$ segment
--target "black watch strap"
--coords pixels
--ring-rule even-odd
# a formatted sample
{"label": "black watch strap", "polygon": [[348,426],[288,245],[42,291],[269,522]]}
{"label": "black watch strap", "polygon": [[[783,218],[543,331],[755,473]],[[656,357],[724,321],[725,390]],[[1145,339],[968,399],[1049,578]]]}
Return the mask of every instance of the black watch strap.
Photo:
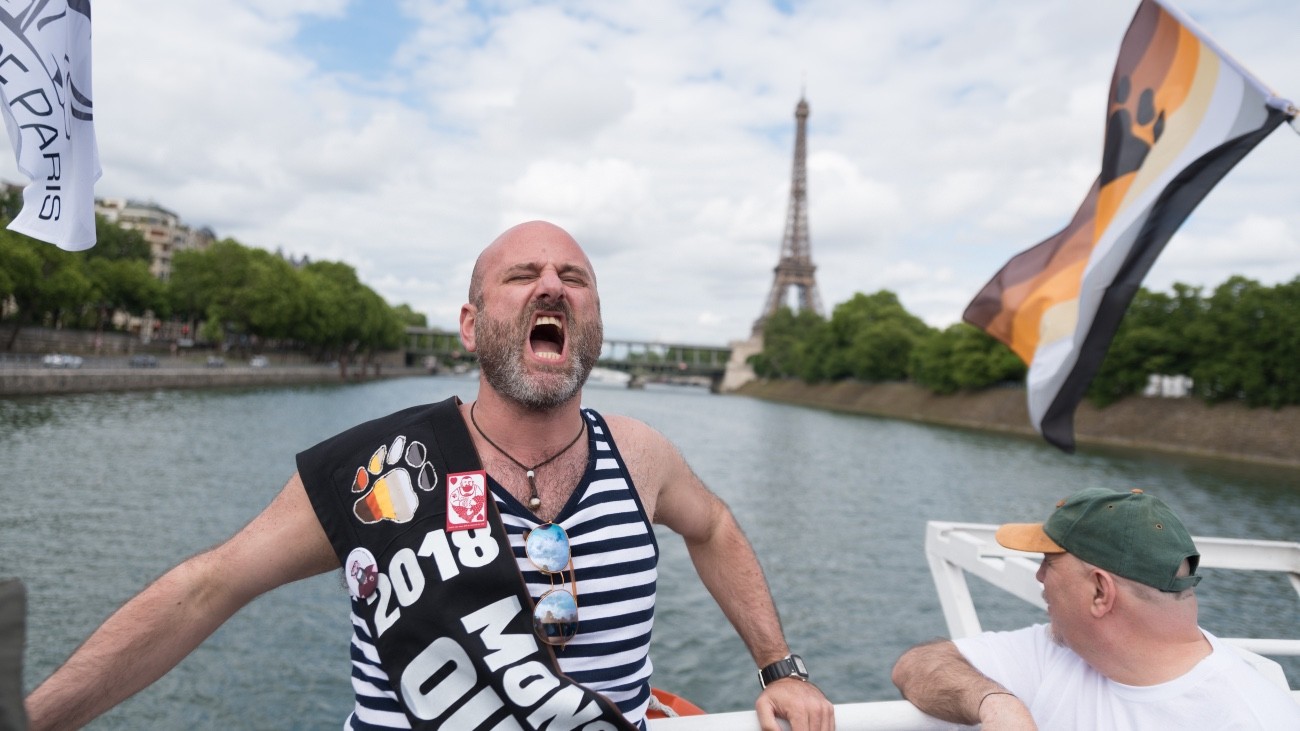
{"label": "black watch strap", "polygon": [[809,676],[802,658],[796,654],[791,654],[761,669],[758,674],[762,688],[766,687],[777,680],[789,677],[794,677],[804,681],[809,681]]}

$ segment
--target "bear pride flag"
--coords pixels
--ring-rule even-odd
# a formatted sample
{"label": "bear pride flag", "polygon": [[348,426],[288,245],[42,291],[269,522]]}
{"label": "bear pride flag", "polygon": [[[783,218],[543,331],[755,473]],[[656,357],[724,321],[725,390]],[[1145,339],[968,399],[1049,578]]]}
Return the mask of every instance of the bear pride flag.
{"label": "bear pride flag", "polygon": [[1142,0],[1122,43],[1110,87],[1101,171],[1073,219],[1062,231],[1013,257],[970,302],[962,318],[1005,343],[1029,366],[1026,383],[1030,421],[1048,442],[1068,452],[1074,451],[1074,411],[1099,368],[1124,313],[1159,253],[1180,225],[1220,179],[1279,124],[1297,114],[1294,106],[1271,92],[1218,48],[1180,12],[1160,0]]}

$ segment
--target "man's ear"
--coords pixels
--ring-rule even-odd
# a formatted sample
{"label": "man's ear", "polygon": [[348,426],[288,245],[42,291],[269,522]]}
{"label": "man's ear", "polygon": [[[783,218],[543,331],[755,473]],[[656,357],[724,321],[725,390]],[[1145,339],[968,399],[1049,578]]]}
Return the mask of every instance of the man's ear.
{"label": "man's ear", "polygon": [[1090,611],[1095,618],[1100,618],[1112,610],[1116,601],[1119,587],[1114,577],[1106,571],[1094,568],[1090,571],[1089,580],[1092,593],[1092,598],[1090,604]]}
{"label": "man's ear", "polygon": [[476,352],[475,330],[474,326],[477,314],[477,309],[473,304],[467,303],[461,306],[459,318],[459,328],[461,341],[467,352]]}

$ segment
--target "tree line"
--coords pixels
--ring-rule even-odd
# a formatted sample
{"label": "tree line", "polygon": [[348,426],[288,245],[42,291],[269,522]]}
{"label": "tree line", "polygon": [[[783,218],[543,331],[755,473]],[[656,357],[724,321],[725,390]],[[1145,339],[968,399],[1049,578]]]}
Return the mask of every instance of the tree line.
{"label": "tree line", "polygon": [[[1235,275],[1207,294],[1202,287],[1176,283],[1169,294],[1138,289],[1086,397],[1099,407],[1142,392],[1153,374],[1190,377],[1192,394],[1209,403],[1236,400],[1253,407],[1300,404],[1300,277],[1272,287]],[[814,313],[783,308],[769,318],[764,328],[764,350],[750,359],[756,374],[766,378],[798,378],[813,384],[850,379],[866,382],[911,381],[940,395],[1024,382],[1026,365],[1005,345],[965,322],[936,330],[906,310],[893,292],[883,290],[871,295],[859,293],[835,307],[828,320]]]}
{"label": "tree line", "polygon": [[[296,267],[276,254],[226,238],[203,250],[184,250],[173,253],[170,281],[161,281],[150,275],[151,248],[138,231],[123,229],[96,216],[97,245],[83,252],[69,252],[0,227],[0,302],[8,302],[5,312],[10,331],[4,347],[11,350],[21,327],[32,325],[106,331],[114,329],[115,313],[197,324],[196,339],[218,345],[249,342],[252,338],[306,351],[321,360],[339,359],[342,369],[354,354],[362,356],[402,346],[406,326],[427,326],[426,318],[404,304],[393,307],[358,279],[354,268],[341,262],[317,261]],[[6,222],[22,202],[0,201],[0,221]]]}

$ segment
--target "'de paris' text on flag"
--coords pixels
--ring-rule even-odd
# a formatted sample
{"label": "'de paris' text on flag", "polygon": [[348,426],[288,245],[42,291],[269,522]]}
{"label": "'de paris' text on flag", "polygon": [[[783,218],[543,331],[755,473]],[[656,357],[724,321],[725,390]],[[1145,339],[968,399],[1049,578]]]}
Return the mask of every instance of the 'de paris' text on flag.
{"label": "'de paris' text on flag", "polygon": [[1190,213],[1226,173],[1278,125],[1297,114],[1294,105],[1278,97],[1221,51],[1183,14],[1162,0],[1142,0],[1122,43],[1110,87],[1101,172],[1072,220],[1062,231],[1012,258],[972,300],[962,318],[1008,345],[1028,365],[1027,392],[1030,420],[1047,441],[1068,452],[1074,451],[1074,412],[1101,364],[1124,313],[1158,254]]}
{"label": "'de paris' text on flag", "polygon": [[0,95],[7,129],[19,169],[30,181],[24,189],[22,210],[9,225],[10,229],[74,252],[95,245],[94,185],[101,173],[93,124],[93,99],[91,81],[91,0],[30,0],[0,5]]}

